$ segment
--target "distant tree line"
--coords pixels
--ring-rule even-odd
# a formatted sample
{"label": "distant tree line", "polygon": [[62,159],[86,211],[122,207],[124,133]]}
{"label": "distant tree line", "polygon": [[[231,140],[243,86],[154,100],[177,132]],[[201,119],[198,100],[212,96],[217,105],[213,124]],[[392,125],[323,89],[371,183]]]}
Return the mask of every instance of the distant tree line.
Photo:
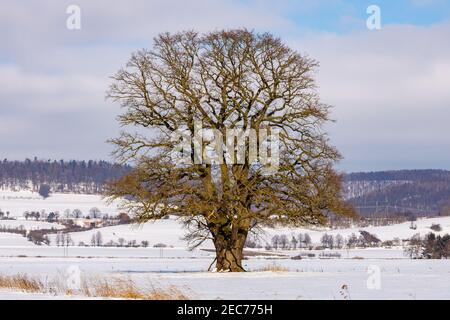
{"label": "distant tree line", "polygon": [[[60,222],[64,224],[74,223],[73,220],[76,219],[83,219],[88,220],[92,219],[103,220],[103,226],[108,225],[127,224],[132,223],[132,218],[128,214],[124,213],[120,213],[116,215],[111,215],[107,213],[103,213],[96,207],[92,207],[86,215],[80,209],[76,208],[72,210],[67,208],[62,214],[58,211],[52,211],[48,213],[44,210],[38,211],[25,211],[22,216],[27,220],[44,221],[52,223],[55,222]],[[0,211],[0,219],[4,213]],[[14,217],[9,219],[15,219]]]}
{"label": "distant tree line", "polygon": [[[320,244],[316,243],[312,244],[312,239],[308,233],[300,233],[296,235],[277,234],[272,237],[270,243],[266,243],[264,247],[267,250],[285,250],[308,249],[333,249],[354,248],[377,247],[381,245],[391,246],[395,244],[391,243],[384,243],[374,235],[361,229],[359,237],[354,232],[346,238],[340,234],[333,235],[325,233],[320,237]],[[245,245],[246,248],[261,248],[263,247],[260,242],[252,237],[249,237]]]}
{"label": "distant tree line", "polygon": [[6,159],[0,162],[0,188],[15,188],[26,189],[30,188],[34,191],[39,192],[44,198],[49,196],[50,192],[66,192],[94,194],[101,193],[106,182],[117,179],[123,176],[131,170],[131,166],[114,164],[104,161],[96,161],[92,160],[86,161],[63,161],[39,160],[36,158],[32,160],[28,159],[24,161],[10,161]]}
{"label": "distant tree line", "polygon": [[424,238],[421,238],[420,234],[416,234],[410,239],[405,247],[405,254],[413,259],[446,259],[450,258],[450,235],[448,234],[443,235],[443,236],[432,233],[428,233]]}

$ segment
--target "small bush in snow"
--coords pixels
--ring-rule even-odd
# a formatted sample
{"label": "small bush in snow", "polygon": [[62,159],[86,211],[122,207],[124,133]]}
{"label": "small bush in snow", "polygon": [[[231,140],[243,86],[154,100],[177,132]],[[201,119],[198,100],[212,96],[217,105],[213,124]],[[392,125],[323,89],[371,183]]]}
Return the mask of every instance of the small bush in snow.
{"label": "small bush in snow", "polygon": [[440,224],[432,224],[430,228],[432,230],[436,232],[438,232],[442,231],[442,228]]}

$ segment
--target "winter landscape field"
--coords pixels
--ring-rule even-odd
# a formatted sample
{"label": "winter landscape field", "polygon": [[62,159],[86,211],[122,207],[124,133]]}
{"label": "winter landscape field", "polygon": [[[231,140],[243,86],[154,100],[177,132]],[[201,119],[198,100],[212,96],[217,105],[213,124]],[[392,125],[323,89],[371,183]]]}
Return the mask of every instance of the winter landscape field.
{"label": "winter landscape field", "polygon": [[[123,303],[143,306],[145,316],[162,311],[165,318],[193,319],[252,315],[261,318],[302,316],[308,300],[450,300],[450,41],[450,0],[351,0],[327,1],[207,0],[59,1],[1,0],[0,5],[0,245],[0,304],[4,300],[69,300],[67,311],[75,310],[91,315],[74,300],[99,300],[114,307],[94,307],[104,319],[104,311],[120,310],[125,318],[137,309],[123,307]],[[313,310],[318,316],[327,309],[336,315],[363,317],[375,310],[383,313],[388,309],[371,307],[361,313],[333,307]],[[12,312],[42,310],[63,317],[51,307],[16,308]],[[250,300],[256,301],[254,311],[239,309]],[[415,302],[397,310],[416,312]],[[353,303],[330,303],[352,308]],[[419,308],[427,313],[440,308]]]}
{"label": "winter landscape field", "polygon": [[[73,243],[67,247],[57,246],[55,240],[57,234],[51,234],[49,245],[35,245],[20,234],[0,233],[0,276],[25,275],[33,279],[38,279],[47,286],[48,292],[30,292],[18,289],[0,289],[0,298],[5,299],[64,299],[103,298],[86,296],[76,290],[77,280],[101,277],[131,281],[141,288],[160,288],[166,290],[176,289],[190,299],[428,299],[449,299],[450,265],[447,260],[413,260],[406,256],[402,245],[386,247],[317,250],[304,248],[300,249],[278,250],[263,248],[249,248],[244,264],[247,273],[216,273],[207,271],[214,258],[212,242],[190,251],[184,238],[185,230],[177,219],[171,218],[139,225],[129,224],[97,228],[91,230],[70,233]],[[38,194],[28,191],[0,191],[0,207],[17,220],[0,220],[0,226],[22,226],[29,230],[63,228],[60,224],[41,221],[26,220],[22,215],[25,210],[60,210],[97,207],[106,213],[115,214],[119,211],[114,205],[107,205],[98,195],[56,194],[45,200],[39,199]],[[353,233],[358,234],[360,230],[366,230],[384,242],[396,238],[407,239],[417,233],[424,235],[431,231],[430,225],[441,224],[443,234],[450,232],[450,216],[416,220],[416,229],[411,229],[409,222],[386,226],[358,228],[334,229],[264,228],[258,239],[261,244],[270,243],[274,235],[286,235],[289,239],[300,233],[309,233],[312,244],[319,245],[324,234],[348,237]],[[134,240],[139,243],[148,240],[148,247],[128,247],[78,246],[79,241],[89,245],[93,234],[101,231],[103,244],[121,238],[128,242]],[[303,260],[291,259],[303,253]],[[153,247],[163,242],[164,247]],[[305,254],[315,254],[311,258]],[[75,290],[68,290],[75,285]]]}

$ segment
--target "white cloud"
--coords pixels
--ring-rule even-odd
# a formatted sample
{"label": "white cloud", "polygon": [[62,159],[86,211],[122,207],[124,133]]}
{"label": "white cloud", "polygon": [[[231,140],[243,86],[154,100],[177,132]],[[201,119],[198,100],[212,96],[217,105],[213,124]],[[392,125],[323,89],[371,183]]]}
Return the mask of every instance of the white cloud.
{"label": "white cloud", "polygon": [[0,79],[0,100],[5,105],[19,109],[24,112],[28,111],[53,112],[70,112],[74,110],[80,111],[95,104],[103,103],[104,93],[107,87],[108,79],[100,78],[87,74],[56,74],[34,73],[25,72],[14,66],[4,65],[0,65],[0,73],[2,76]]}
{"label": "white cloud", "polygon": [[[418,167],[446,167],[445,162],[450,159],[450,142],[447,138],[450,132],[447,122],[450,105],[450,45],[447,40],[450,36],[450,24],[427,27],[403,26],[387,26],[380,32],[357,32],[344,35],[328,34],[313,34],[306,39],[292,44],[300,50],[305,51],[318,60],[321,65],[318,75],[320,91],[324,101],[335,106],[333,116],[338,122],[331,126],[332,139],[346,157],[341,166],[346,169],[358,168],[367,170],[373,168],[387,168],[411,165]],[[427,149],[428,158],[421,157],[423,149]],[[367,145],[373,151],[368,154]]]}

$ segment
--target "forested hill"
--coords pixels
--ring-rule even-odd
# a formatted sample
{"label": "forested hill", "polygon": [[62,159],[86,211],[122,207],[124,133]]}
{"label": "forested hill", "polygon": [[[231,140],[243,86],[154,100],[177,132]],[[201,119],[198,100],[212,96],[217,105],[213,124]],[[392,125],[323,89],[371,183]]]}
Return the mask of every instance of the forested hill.
{"label": "forested hill", "polygon": [[363,180],[368,181],[426,181],[447,180],[450,180],[450,171],[442,170],[430,170],[407,170],[387,171],[369,172],[365,172],[351,173],[346,175],[346,181],[359,181]]}
{"label": "forested hill", "polygon": [[399,171],[365,172],[361,173],[353,173],[345,175],[345,191],[347,199],[363,214],[378,213],[412,213],[418,215],[436,215],[441,214],[446,215],[450,214],[450,171],[438,170],[401,170]]}
{"label": "forested hill", "polygon": [[38,190],[41,185],[45,184],[50,186],[51,192],[65,192],[95,194],[101,192],[105,182],[115,179],[124,175],[131,169],[129,166],[123,166],[103,161],[65,161],[37,160],[39,159],[20,161],[8,161],[6,159],[0,162],[0,188],[5,189],[29,189]]}

